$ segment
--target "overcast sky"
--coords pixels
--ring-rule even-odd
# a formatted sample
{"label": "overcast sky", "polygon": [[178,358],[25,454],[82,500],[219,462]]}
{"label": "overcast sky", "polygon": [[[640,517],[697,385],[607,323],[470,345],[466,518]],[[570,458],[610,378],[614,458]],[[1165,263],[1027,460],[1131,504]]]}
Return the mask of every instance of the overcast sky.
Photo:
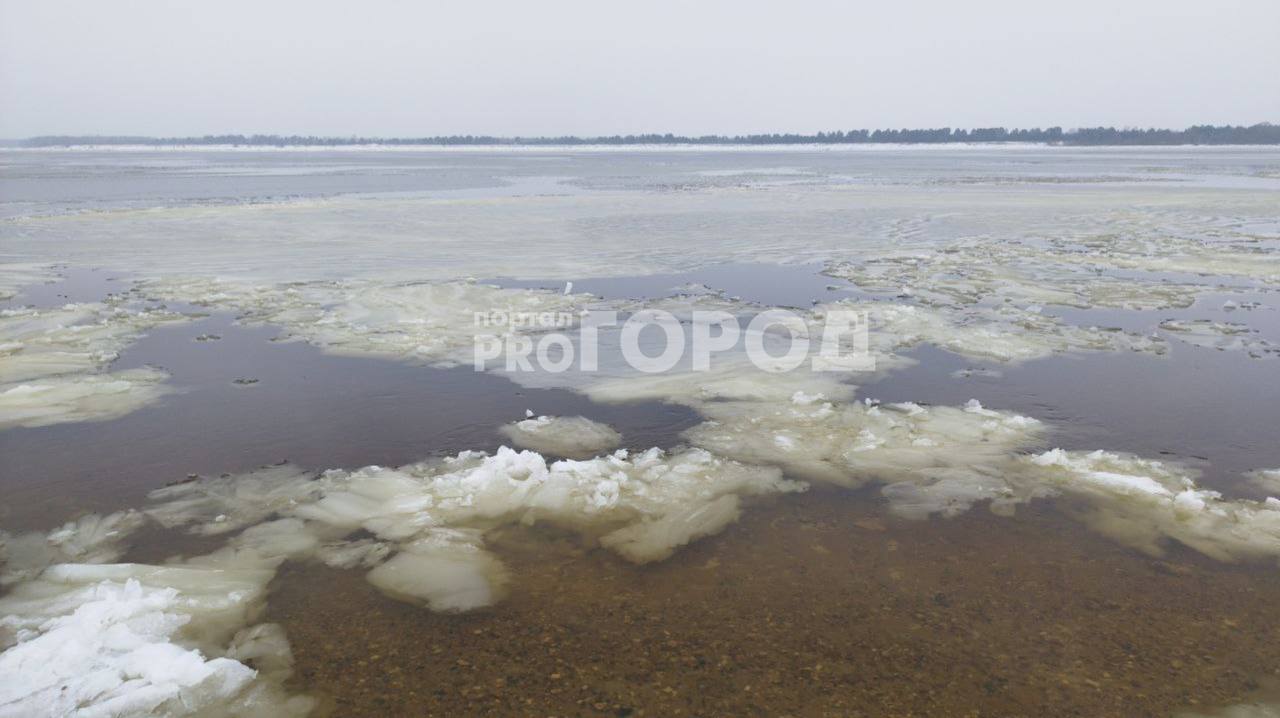
{"label": "overcast sky", "polygon": [[496,134],[731,133],[889,127],[922,127],[1243,124],[1280,120],[1280,3],[1275,0],[1080,0],[1050,3],[941,0],[861,2],[650,1],[638,2],[531,0],[500,2],[453,0],[448,2],[219,0],[212,2],[101,0],[0,0],[0,138],[62,133],[177,135],[231,132],[401,136],[463,133]]}

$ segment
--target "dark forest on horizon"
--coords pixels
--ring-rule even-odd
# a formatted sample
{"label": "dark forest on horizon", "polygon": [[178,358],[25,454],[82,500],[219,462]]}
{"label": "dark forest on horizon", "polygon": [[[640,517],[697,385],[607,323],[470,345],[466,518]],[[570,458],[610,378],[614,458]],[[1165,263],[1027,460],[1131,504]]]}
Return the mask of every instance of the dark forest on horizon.
{"label": "dark forest on horizon", "polygon": [[584,137],[575,136],[505,137],[482,135],[461,135],[391,138],[363,137],[335,137],[261,134],[249,135],[234,134],[175,137],[64,135],[35,137],[13,143],[24,147],[51,147],[81,145],[219,145],[275,147],[294,146],[409,145],[568,145],[670,145],[685,144],[720,145],[853,144],[900,143],[938,144],[947,143],[1000,143],[1021,142],[1076,146],[1137,145],[1257,145],[1280,144],[1280,124],[1261,123],[1250,126],[1225,126],[1197,125],[1182,130],[1099,127],[1064,130],[1060,127],[1022,129],[990,128],[956,129],[951,128],[858,130],[823,132],[812,134],[773,134],[684,136],[671,134],[649,134]]}

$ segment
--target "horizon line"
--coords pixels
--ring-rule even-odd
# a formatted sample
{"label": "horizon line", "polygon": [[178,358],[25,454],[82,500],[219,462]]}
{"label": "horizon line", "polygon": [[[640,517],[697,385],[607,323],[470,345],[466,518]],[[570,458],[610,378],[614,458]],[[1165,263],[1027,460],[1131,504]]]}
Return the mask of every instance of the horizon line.
{"label": "horizon line", "polygon": [[238,133],[163,136],[122,134],[51,134],[0,140],[5,145],[35,147],[102,145],[247,145],[270,146],[306,145],[321,146],[384,145],[613,145],[642,144],[854,144],[895,143],[908,144],[1028,142],[1054,144],[1280,144],[1280,125],[1263,122],[1250,125],[1192,125],[1183,129],[1101,126],[1064,129],[1059,126],[1008,129],[1002,126],[965,128],[893,128],[820,131],[813,133],[778,132],[764,133],[680,135],[671,132],[598,135],[516,135],[458,134],[411,136],[316,135],[265,133],[244,134]]}

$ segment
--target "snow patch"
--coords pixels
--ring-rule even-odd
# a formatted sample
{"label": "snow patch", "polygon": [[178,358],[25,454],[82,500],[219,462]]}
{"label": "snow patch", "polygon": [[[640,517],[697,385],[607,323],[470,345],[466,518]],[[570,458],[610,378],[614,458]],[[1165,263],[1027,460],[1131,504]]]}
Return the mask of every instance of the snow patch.
{"label": "snow patch", "polygon": [[[288,695],[281,686],[291,671],[292,659],[280,628],[269,625],[249,626],[258,612],[271,571],[217,567],[61,564],[48,568],[38,579],[20,584],[0,600],[0,626],[5,650],[0,657],[0,715],[150,716],[155,715],[304,715],[313,707],[310,698]],[[252,659],[258,670],[244,664]]]}

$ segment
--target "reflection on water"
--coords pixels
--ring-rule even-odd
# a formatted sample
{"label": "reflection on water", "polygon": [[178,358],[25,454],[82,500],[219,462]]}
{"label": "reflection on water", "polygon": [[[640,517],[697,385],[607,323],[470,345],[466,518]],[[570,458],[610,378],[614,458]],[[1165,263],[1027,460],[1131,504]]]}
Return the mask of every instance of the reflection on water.
{"label": "reflection on water", "polygon": [[[462,714],[647,715],[1156,715],[1238,702],[1272,678],[1280,664],[1280,577],[1273,564],[1222,564],[1177,545],[1155,559],[1088,531],[1073,500],[1037,500],[1009,518],[978,510],[922,523],[892,518],[879,491],[818,489],[757,501],[722,534],[692,543],[666,561],[641,567],[543,525],[503,527],[485,542],[514,575],[506,601],[466,615],[435,614],[378,594],[360,572],[288,563],[272,581],[266,619],[283,623],[298,664],[291,688],[320,695],[336,715]],[[358,247],[365,279],[400,264],[411,274],[449,238],[454,259],[478,253],[456,229],[504,232],[517,262],[493,264],[501,287],[571,288],[614,300],[712,292],[765,306],[804,308],[838,299],[891,300],[821,273],[834,246],[850,259],[864,229],[885,246],[910,248],[973,232],[1021,230],[1028,215],[1060,228],[1093,205],[1077,187],[1019,215],[1026,187],[1052,177],[1077,186],[1118,183],[1252,187],[1271,179],[1241,175],[1239,149],[1184,155],[1174,151],[902,152],[891,159],[819,153],[447,154],[102,153],[6,156],[1,189],[5,216],[55,215],[0,227],[0,239],[19,257],[43,238],[94,228],[109,238],[75,235],[81,257],[114,257],[109,269],[63,268],[67,281],[30,287],[5,307],[99,300],[128,289],[130,254],[234,226],[224,265],[256,269],[265,226],[311,247]],[[178,392],[120,419],[0,431],[0,523],[9,531],[44,529],[81,513],[144,506],[147,491],[192,475],[213,476],[288,460],[309,470],[399,464],[469,449],[492,450],[504,441],[496,428],[533,413],[593,418],[620,431],[626,448],[674,447],[700,419],[692,409],[658,403],[600,404],[568,390],[525,388],[497,375],[327,354],[300,342],[281,341],[280,327],[239,325],[225,312],[154,330],[124,351],[111,369],[161,366]],[[1231,496],[1261,498],[1239,479],[1244,470],[1280,466],[1275,430],[1280,393],[1275,360],[1195,346],[1160,325],[1168,318],[1247,322],[1259,338],[1280,344],[1275,295],[1257,284],[1169,273],[1168,281],[1224,287],[1173,313],[1043,307],[1066,322],[1164,335],[1168,354],[1080,353],[1011,365],[968,359],[925,344],[904,353],[915,363],[884,375],[851,377],[860,397],[958,407],[970,399],[1046,421],[1055,447],[1124,451],[1186,463],[1205,471],[1202,484]],[[196,208],[172,225],[131,217],[154,244],[111,245],[110,227],[61,215],[173,205]],[[209,552],[225,542],[150,527],[131,536],[123,561],[154,562]],[[345,203],[298,209],[297,224],[251,213],[229,223],[199,208],[339,194]],[[634,258],[650,251],[635,238],[662,240],[651,265],[616,264],[593,276],[568,256],[606,235]],[[528,234],[549,240],[541,256],[566,256],[561,264],[516,266]],[[338,249],[301,255],[326,271],[347,271]],[[361,243],[369,226],[399,239],[387,246]],[[349,214],[360,220],[328,235],[314,230]],[[867,198],[857,193],[887,183],[911,189]],[[139,271],[179,260],[139,257]],[[572,201],[542,207],[521,202],[548,196]],[[724,249],[691,246],[707,237],[725,238]],[[1253,218],[1248,231],[1275,233],[1275,225]],[[413,196],[437,201],[401,215]],[[970,207],[986,184],[1004,188]],[[811,183],[822,187],[817,200],[799,193]],[[135,170],[142,179],[119,184],[119,174]],[[864,205],[844,207],[845,191]]]}
{"label": "reflection on water", "polygon": [[[888,402],[911,400],[950,405],[976,398],[984,405],[1037,417],[1051,425],[1050,444],[1068,449],[1107,449],[1179,461],[1204,470],[1203,484],[1230,494],[1254,497],[1254,491],[1239,486],[1242,472],[1280,462],[1275,436],[1276,407],[1280,405],[1280,383],[1275,382],[1275,362],[1252,359],[1241,354],[1175,346],[1165,358],[1134,354],[1055,357],[1011,367],[978,363],[927,346],[908,353],[921,363],[863,386],[861,394]],[[999,376],[977,374],[958,380],[954,373],[977,367],[998,370]]]}
{"label": "reflection on water", "polygon": [[523,417],[526,409],[545,414],[588,415],[622,432],[625,446],[639,449],[677,444],[679,432],[697,422],[690,409],[656,404],[598,405],[570,391],[522,388],[496,375],[475,372],[469,367],[438,369],[386,361],[331,356],[305,344],[275,342],[274,328],[237,326],[229,316],[218,315],[179,326],[159,329],[130,347],[113,366],[120,369],[151,365],[165,369],[180,392],[155,405],[110,422],[70,424],[0,432],[0,504],[9,509],[3,521],[10,530],[44,528],[79,511],[110,511],[141,504],[146,492],[192,474],[214,476],[287,460],[314,470],[372,465],[396,466],[434,455],[455,454],[464,450],[492,450],[504,442],[496,427]]}

